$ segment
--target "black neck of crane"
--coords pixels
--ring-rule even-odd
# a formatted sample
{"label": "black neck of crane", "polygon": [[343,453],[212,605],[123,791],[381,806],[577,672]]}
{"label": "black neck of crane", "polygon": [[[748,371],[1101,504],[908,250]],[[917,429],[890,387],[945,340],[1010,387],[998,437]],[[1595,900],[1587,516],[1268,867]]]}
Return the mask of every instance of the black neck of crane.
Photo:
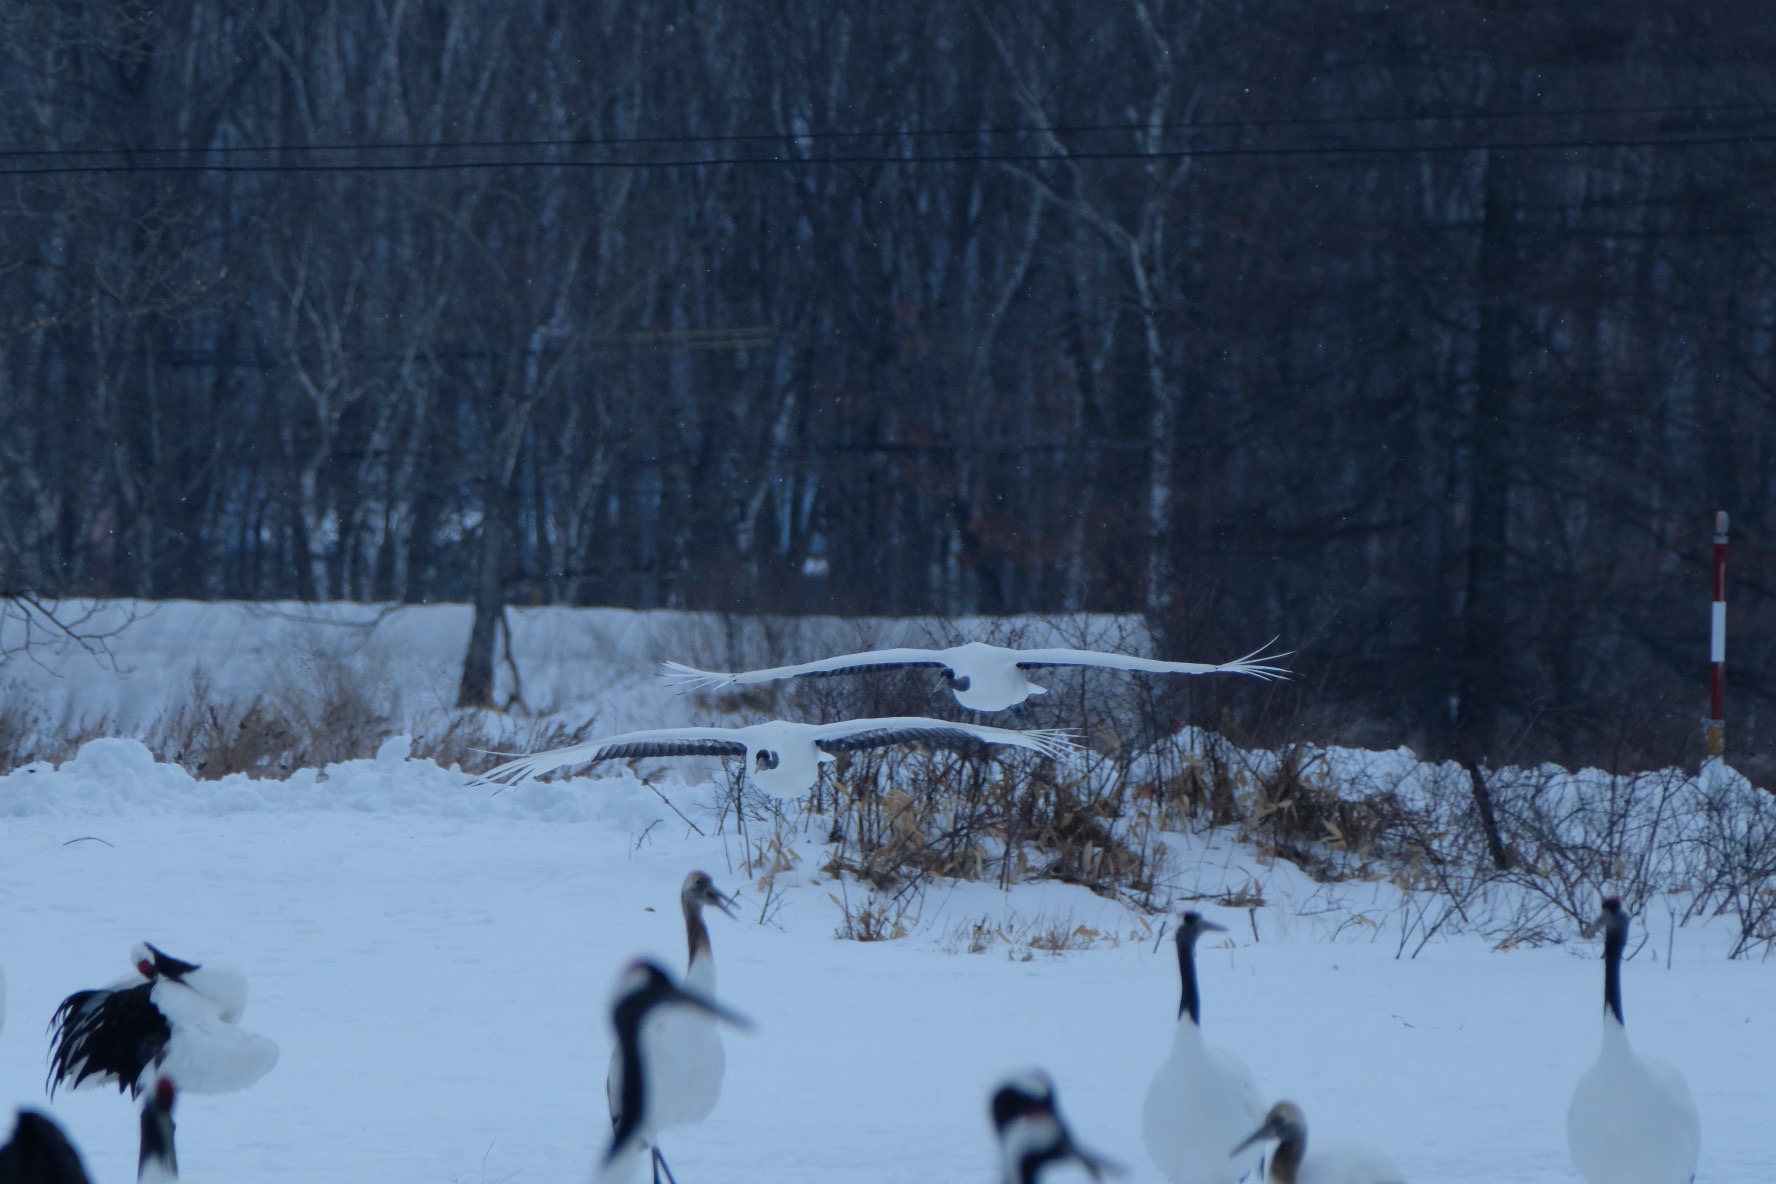
{"label": "black neck of crane", "polygon": [[1017,1162],[1017,1184],[1036,1184],[1044,1167],[1068,1158],[1070,1153],[1063,1145],[1056,1143],[1044,1148],[1033,1150],[1022,1156]]}
{"label": "black neck of crane", "polygon": [[1179,960],[1181,981],[1180,1018],[1187,1013],[1194,1024],[1200,1026],[1200,1004],[1194,960],[1195,933],[1181,928],[1178,932],[1176,942]]}
{"label": "black neck of crane", "polygon": [[622,998],[613,1010],[621,1069],[621,1088],[613,1126],[612,1141],[605,1160],[608,1164],[637,1134],[643,1121],[644,1090],[643,1069],[639,1043],[641,1023],[647,1013],[659,1000],[659,993],[644,987]]}
{"label": "black neck of crane", "polygon": [[151,1162],[159,1162],[169,1176],[178,1176],[174,1142],[175,1124],[170,1110],[151,1097],[141,1112],[138,1169],[139,1175],[145,1171]]}
{"label": "black neck of crane", "polygon": [[1621,964],[1626,938],[1626,924],[1612,924],[1606,930],[1604,948],[1605,969],[1604,996],[1606,1010],[1613,1015],[1619,1024],[1624,1024],[1621,994]]}

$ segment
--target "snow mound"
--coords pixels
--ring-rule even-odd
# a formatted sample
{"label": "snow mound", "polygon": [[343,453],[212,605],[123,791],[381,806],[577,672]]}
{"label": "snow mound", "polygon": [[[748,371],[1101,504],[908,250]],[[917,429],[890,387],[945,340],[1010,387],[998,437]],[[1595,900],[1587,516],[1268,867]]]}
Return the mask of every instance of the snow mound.
{"label": "snow mound", "polygon": [[[178,765],[158,762],[148,748],[134,738],[114,737],[91,740],[59,766],[41,760],[0,777],[0,817],[187,816],[209,817],[248,813],[306,813],[336,811],[382,814],[412,814],[459,818],[507,818],[557,822],[605,822],[623,830],[644,827],[668,811],[658,794],[627,769],[613,775],[501,788],[482,783],[456,768],[444,769],[431,760],[409,757],[410,738],[402,734],[384,742],[373,758],[338,762],[321,769],[300,769],[281,781],[235,774],[216,780],[199,780]],[[714,786],[668,779],[660,790],[682,806],[708,800]]]}

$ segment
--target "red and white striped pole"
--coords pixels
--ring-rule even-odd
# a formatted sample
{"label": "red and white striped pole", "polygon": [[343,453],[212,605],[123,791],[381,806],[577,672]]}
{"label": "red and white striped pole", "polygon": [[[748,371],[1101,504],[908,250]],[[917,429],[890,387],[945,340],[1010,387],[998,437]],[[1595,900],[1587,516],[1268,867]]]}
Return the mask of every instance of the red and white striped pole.
{"label": "red and white striped pole", "polygon": [[1726,570],[1728,539],[1728,515],[1724,510],[1716,513],[1713,555],[1713,595],[1710,649],[1710,713],[1705,732],[1707,756],[1718,759],[1724,752],[1724,682],[1726,623]]}

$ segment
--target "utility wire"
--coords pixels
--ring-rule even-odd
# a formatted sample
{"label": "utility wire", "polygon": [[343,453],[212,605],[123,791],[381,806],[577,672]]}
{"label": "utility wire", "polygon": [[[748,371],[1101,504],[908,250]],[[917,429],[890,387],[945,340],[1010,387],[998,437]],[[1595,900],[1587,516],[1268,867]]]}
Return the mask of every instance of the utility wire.
{"label": "utility wire", "polygon": [[1203,147],[1152,150],[988,151],[908,155],[868,154],[789,156],[714,156],[659,159],[483,158],[441,161],[365,161],[246,163],[214,162],[136,162],[0,167],[0,176],[142,173],[286,174],[432,172],[538,168],[655,170],[712,167],[770,167],[794,169],[840,165],[935,165],[997,162],[1030,164],[1089,161],[1175,160],[1193,158],[1274,157],[1353,157],[1461,153],[1477,151],[1580,151],[1621,148],[1680,149],[1774,142],[1776,132],[1703,136],[1655,136],[1426,142],[1407,144],[1340,144]]}
{"label": "utility wire", "polygon": [[1338,124],[1365,125],[1437,122],[1447,123],[1636,115],[1714,115],[1757,113],[1753,118],[1776,116],[1776,106],[1766,102],[1490,110],[1454,110],[1362,115],[1334,115],[1148,123],[1124,121],[1115,123],[1038,125],[998,125],[922,129],[826,130],[501,140],[347,142],[290,145],[58,147],[0,149],[0,159],[114,155],[145,156],[235,155],[340,152],[381,152],[572,148],[685,144],[753,143],[762,141],[825,142],[873,139],[926,139],[966,136],[1000,137],[1033,134],[1075,135],[1328,126]]}

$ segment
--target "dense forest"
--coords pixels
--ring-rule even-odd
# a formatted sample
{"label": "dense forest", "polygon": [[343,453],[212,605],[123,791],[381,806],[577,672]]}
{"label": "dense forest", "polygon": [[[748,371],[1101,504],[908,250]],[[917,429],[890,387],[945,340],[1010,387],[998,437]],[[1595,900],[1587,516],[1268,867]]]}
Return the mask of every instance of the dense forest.
{"label": "dense forest", "polygon": [[1755,776],[1776,692],[1776,515],[1776,8],[1719,0],[1676,4],[1266,0],[861,4],[833,0],[297,3],[292,0],[48,0],[0,4],[0,565],[7,595],[474,601],[479,613],[464,699],[476,700],[503,604],[599,603],[773,613],[1142,612],[1174,655],[1218,661],[1280,636],[1322,737],[1415,745],[1433,754],[1627,765],[1694,758],[1705,696],[1712,513],[1733,514],[1730,745]]}

